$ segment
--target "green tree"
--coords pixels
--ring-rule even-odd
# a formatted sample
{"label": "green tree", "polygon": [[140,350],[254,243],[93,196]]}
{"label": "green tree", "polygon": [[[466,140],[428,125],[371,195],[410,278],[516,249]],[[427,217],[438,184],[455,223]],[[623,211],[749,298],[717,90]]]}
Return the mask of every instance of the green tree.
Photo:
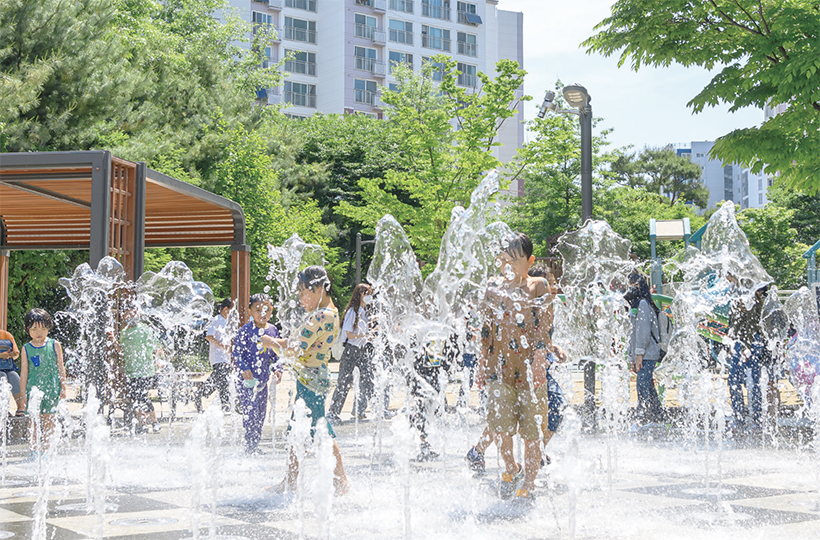
{"label": "green tree", "polygon": [[[280,245],[295,232],[305,241],[321,245],[325,250],[330,265],[331,277],[337,280],[339,272],[336,262],[338,257],[336,250],[328,246],[329,237],[322,221],[322,212],[315,201],[308,201],[288,207],[284,206],[277,182],[277,174],[272,166],[273,160],[260,133],[255,131],[250,132],[241,127],[230,131],[226,158],[217,164],[213,184],[208,186],[216,193],[241,204],[245,215],[247,240],[252,250],[251,283],[253,291],[260,292],[266,285],[270,262],[267,253],[267,244]],[[231,264],[226,264],[224,268],[229,269]]]}
{"label": "green tree", "polygon": [[584,42],[588,52],[597,52],[606,55],[619,54],[619,65],[629,62],[635,71],[644,65],[664,67],[673,63],[719,70],[707,85],[688,104],[696,113],[708,106],[728,103],[732,112],[749,106],[760,107],[788,104],[787,110],[756,127],[736,130],[718,139],[711,154],[728,163],[735,162],[772,175],[779,173],[787,186],[814,192],[820,187],[820,131],[816,128],[820,118],[820,59],[818,55],[820,7],[814,0],[712,0],[700,2],[673,0],[661,3],[654,0],[619,0],[612,7],[611,14],[596,27],[599,32]]}
{"label": "green tree", "polygon": [[[648,191],[642,187],[619,186],[598,193],[595,202],[595,216],[607,221],[616,233],[632,241],[632,251],[641,259],[648,260],[651,256],[651,246],[649,236],[649,219],[665,220],[689,218],[692,231],[696,230],[706,222],[705,218],[699,215],[693,207],[678,201],[670,207],[668,197]],[[659,242],[656,246],[656,254],[661,257],[670,257],[683,247],[683,243]]]}
{"label": "green tree", "polygon": [[703,209],[708,205],[709,191],[701,182],[702,167],[687,158],[676,154],[674,150],[646,148],[639,154],[621,154],[611,163],[611,170],[616,180],[631,187],[641,187],[652,193],[667,195],[669,206],[674,206],[677,201],[693,203]]}
{"label": "green tree", "polygon": [[785,186],[780,180],[776,178],[766,194],[771,204],[794,211],[789,227],[795,230],[796,234],[795,241],[811,246],[820,240],[820,200],[820,192],[810,195],[805,192],[792,190]]}
{"label": "green tree", "polygon": [[[523,164],[524,195],[520,197],[510,197],[511,204],[505,208],[505,219],[512,228],[525,233],[533,240],[536,255],[547,256],[547,239],[557,235],[580,226],[581,210],[580,163],[580,125],[575,115],[551,114],[542,119],[537,117],[528,125],[532,138],[518,153],[517,161]],[[611,183],[606,179],[606,165],[612,157],[604,151],[609,130],[598,132],[594,130],[593,141],[593,185],[596,193],[606,189]],[[560,81],[556,84],[556,103],[559,108],[566,108],[561,93],[562,85]],[[600,119],[593,119],[593,129],[597,125]]]}
{"label": "green tree", "polygon": [[[445,55],[437,55],[416,74],[404,65],[393,66],[393,74],[398,82],[398,91],[381,90],[388,121],[398,140],[396,151],[397,169],[388,171],[382,178],[364,178],[359,181],[364,205],[358,206],[342,200],[338,207],[340,213],[363,225],[366,232],[373,233],[378,220],[385,214],[392,214],[404,227],[416,253],[423,262],[431,263],[437,258],[441,238],[449,222],[452,209],[457,205],[468,206],[470,195],[486,172],[502,165],[493,154],[493,149],[498,146],[497,135],[502,124],[515,116],[518,103],[530,97],[517,97],[516,90],[522,85],[524,73],[513,60],[502,60],[497,63],[495,79],[478,72],[480,86],[474,91],[457,85],[456,62]],[[434,80],[434,73],[437,69],[442,79],[439,85]]]}
{"label": "green tree", "polygon": [[797,230],[790,226],[796,211],[771,203],[759,208],[747,208],[737,215],[739,225],[746,235],[752,250],[766,270],[774,279],[780,289],[796,289],[806,284],[806,260],[801,256],[810,246],[796,241]]}

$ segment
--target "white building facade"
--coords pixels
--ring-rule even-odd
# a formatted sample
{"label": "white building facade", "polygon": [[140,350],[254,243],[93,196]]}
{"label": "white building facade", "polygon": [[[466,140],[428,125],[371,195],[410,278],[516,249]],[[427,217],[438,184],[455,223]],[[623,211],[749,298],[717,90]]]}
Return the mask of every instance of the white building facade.
{"label": "white building facade", "polygon": [[701,182],[709,189],[709,199],[708,208],[714,208],[724,201],[731,201],[740,205],[742,209],[761,207],[768,203],[767,192],[772,181],[764,174],[756,174],[737,164],[727,164],[719,160],[710,158],[709,153],[714,145],[714,141],[692,141],[690,146],[676,149],[678,155],[685,156],[702,167]]}
{"label": "white building facade", "polygon": [[[396,83],[390,74],[392,62],[403,62],[418,70],[422,62],[437,54],[448,54],[458,62],[458,84],[471,89],[481,82],[476,78],[479,71],[494,77],[496,62],[501,59],[515,59],[523,68],[523,14],[498,9],[498,0],[476,0],[468,2],[444,0],[229,0],[235,12],[255,28],[264,25],[275,27],[277,36],[265,51],[273,63],[294,54],[294,59],[285,63],[286,76],[283,87],[258,93],[269,103],[284,103],[286,113],[294,117],[307,117],[316,112],[330,113],[365,114],[382,119],[383,111],[379,97],[381,86],[389,87]],[[524,142],[523,107],[520,103],[517,116],[505,122],[499,134],[500,146],[494,151],[502,162],[509,162]],[[524,183],[510,187],[510,192],[519,193]]]}

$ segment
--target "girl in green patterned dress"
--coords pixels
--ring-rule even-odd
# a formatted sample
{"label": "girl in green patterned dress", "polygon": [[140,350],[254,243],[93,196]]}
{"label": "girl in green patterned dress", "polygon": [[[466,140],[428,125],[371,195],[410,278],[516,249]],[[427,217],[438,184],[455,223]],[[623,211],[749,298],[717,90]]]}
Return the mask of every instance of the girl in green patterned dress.
{"label": "girl in green patterned dress", "polygon": [[[335,437],[332,427],[325,417],[325,397],[330,388],[330,379],[327,367],[333,342],[339,334],[339,320],[338,311],[331,298],[331,283],[325,269],[319,266],[309,266],[300,273],[298,287],[300,304],[308,313],[307,322],[291,336],[292,340],[262,336],[259,342],[265,347],[275,348],[283,358],[296,356],[296,360],[289,366],[295,373],[297,380],[296,399],[304,401],[311,418],[311,436],[319,429],[326,429],[331,437]],[[347,493],[349,486],[338,445],[334,441],[333,452],[336,462],[333,480],[337,496]],[[299,458],[291,447],[286,478],[274,490],[279,491],[295,491],[299,470]]]}
{"label": "girl in green patterned dress", "polygon": [[[21,352],[21,387],[26,389],[23,405],[27,405],[32,389],[36,386],[43,394],[39,411],[42,424],[42,431],[45,442],[45,450],[47,450],[54,430],[54,422],[53,417],[60,399],[64,399],[66,392],[65,382],[66,378],[61,344],[47,335],[54,325],[50,316],[44,309],[34,308],[27,313],[24,320],[25,328],[32,340],[25,344]],[[29,423],[29,443],[32,451],[37,451],[34,418]]]}

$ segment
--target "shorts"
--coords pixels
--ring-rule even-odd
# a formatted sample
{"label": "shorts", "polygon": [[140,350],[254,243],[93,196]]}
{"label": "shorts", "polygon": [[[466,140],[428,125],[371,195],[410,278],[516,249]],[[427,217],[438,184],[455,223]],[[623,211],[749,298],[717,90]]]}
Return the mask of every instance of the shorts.
{"label": "shorts", "polygon": [[11,369],[9,370],[0,370],[0,377],[5,377],[10,385],[12,393],[15,396],[19,394],[21,390],[19,374],[15,370]]}
{"label": "shorts", "polygon": [[37,384],[27,388],[27,394],[28,398],[27,403],[27,411],[30,415],[34,413],[29,409],[31,405],[31,391],[35,386],[43,392],[43,396],[40,405],[40,414],[53,414],[56,412],[60,399],[60,387],[58,382],[56,387],[52,386],[51,388],[46,387],[41,389]]}
{"label": "shorts", "polygon": [[[307,407],[311,422],[311,437],[315,436],[315,429],[319,420],[325,418],[325,396],[315,393],[302,384],[297,382],[296,400],[302,399]],[[335,438],[335,433],[329,422],[325,420],[328,431],[331,437]]]}
{"label": "shorts", "polygon": [[152,412],[154,408],[153,404],[149,398],[148,393],[151,388],[155,386],[156,376],[150,376],[148,377],[135,377],[137,378],[128,377],[127,382],[132,408],[144,412]]}
{"label": "shorts", "polygon": [[491,381],[487,387],[488,400],[487,411],[487,421],[492,432],[513,435],[518,432],[524,440],[541,440],[547,419],[548,405],[548,388],[545,383],[532,392],[528,389],[518,389],[498,381]]}

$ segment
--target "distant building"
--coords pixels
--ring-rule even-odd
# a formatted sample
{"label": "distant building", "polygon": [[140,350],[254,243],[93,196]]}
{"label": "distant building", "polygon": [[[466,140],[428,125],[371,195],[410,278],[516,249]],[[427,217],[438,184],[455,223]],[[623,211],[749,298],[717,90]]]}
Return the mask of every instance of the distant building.
{"label": "distant building", "polygon": [[715,208],[723,201],[731,201],[740,205],[742,209],[761,207],[768,203],[767,191],[772,181],[764,174],[755,174],[735,163],[727,164],[720,160],[710,158],[709,153],[714,145],[714,141],[692,141],[689,147],[680,147],[676,149],[677,155],[688,157],[691,161],[700,165],[702,169],[701,181],[709,189],[709,197],[708,208]]}
{"label": "distant building", "polygon": [[[229,0],[235,12],[256,29],[263,25],[275,27],[277,38],[265,49],[270,61],[276,62],[290,54],[296,55],[283,66],[287,75],[281,88],[259,91],[260,100],[288,105],[284,112],[293,117],[307,117],[316,112],[358,114],[383,118],[379,86],[395,87],[391,72],[393,63],[404,63],[418,70],[423,62],[437,54],[448,54],[458,62],[458,85],[473,89],[479,84],[478,71],[494,76],[496,62],[501,59],[514,59],[523,67],[523,14],[498,9],[498,0],[478,0],[470,2],[437,0]],[[519,104],[519,116],[507,120],[500,131],[496,156],[503,162],[510,161],[524,142],[523,104]],[[510,192],[519,193],[523,190],[523,180],[520,185],[510,186]]]}

